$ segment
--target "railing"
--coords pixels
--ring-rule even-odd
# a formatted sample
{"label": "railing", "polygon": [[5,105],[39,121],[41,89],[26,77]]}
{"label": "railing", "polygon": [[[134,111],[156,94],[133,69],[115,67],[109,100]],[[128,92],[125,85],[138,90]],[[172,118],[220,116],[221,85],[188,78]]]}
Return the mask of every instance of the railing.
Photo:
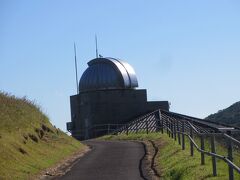
{"label": "railing", "polygon": [[73,130],[71,131],[72,137],[73,135],[76,139],[83,140],[89,139],[91,138],[95,138],[103,135],[115,133],[116,129],[119,129],[125,125],[126,124],[97,124],[95,125],[90,127],[77,130]]}
{"label": "railing", "polygon": [[[240,167],[235,164],[233,158],[233,147],[239,150],[240,146],[240,141],[239,141],[231,136],[234,128],[228,127],[223,127],[219,128],[212,126],[200,121],[195,119],[188,116],[180,115],[174,113],[158,110],[143,116],[129,123],[124,125],[120,128],[115,131],[114,130],[114,134],[119,134],[126,133],[127,135],[130,133],[137,133],[143,131],[147,133],[152,132],[160,131],[162,133],[167,132],[168,136],[174,139],[182,147],[182,151],[186,149],[185,142],[187,137],[189,139],[190,147],[190,155],[193,156],[194,154],[194,146],[197,151],[201,153],[201,164],[204,165],[205,163],[205,155],[212,156],[212,166],[213,176],[217,176],[217,163],[216,159],[219,159],[223,161],[228,164],[229,178],[230,180],[234,180],[234,170],[240,174]],[[216,153],[216,137],[227,149],[227,157]],[[207,151],[205,148],[205,143],[208,137],[210,140],[210,146],[211,150]],[[199,137],[200,141],[200,148],[194,139],[194,138]],[[221,132],[221,130],[225,130],[225,132]]]}

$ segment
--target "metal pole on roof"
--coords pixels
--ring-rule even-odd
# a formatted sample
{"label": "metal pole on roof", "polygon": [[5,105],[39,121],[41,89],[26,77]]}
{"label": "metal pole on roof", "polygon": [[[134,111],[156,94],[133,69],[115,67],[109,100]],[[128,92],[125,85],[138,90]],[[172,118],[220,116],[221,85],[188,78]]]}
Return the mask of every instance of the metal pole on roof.
{"label": "metal pole on roof", "polygon": [[75,73],[76,77],[76,81],[77,91],[77,95],[79,92],[79,88],[78,81],[78,77],[77,64],[76,51],[76,46],[74,41],[74,47],[75,61],[75,71],[76,75]]}
{"label": "metal pole on roof", "polygon": [[95,42],[96,54],[96,58],[98,58],[99,57],[98,52],[98,46],[97,39],[97,35],[95,33]]}

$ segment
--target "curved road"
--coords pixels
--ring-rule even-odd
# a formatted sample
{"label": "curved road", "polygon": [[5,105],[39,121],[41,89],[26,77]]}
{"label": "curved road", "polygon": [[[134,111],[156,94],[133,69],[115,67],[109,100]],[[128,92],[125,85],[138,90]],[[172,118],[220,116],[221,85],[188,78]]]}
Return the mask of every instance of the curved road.
{"label": "curved road", "polygon": [[58,177],[58,179],[65,180],[138,180],[145,179],[141,177],[141,170],[142,158],[144,157],[145,153],[143,144],[137,142],[121,141],[102,141],[92,140],[84,142],[92,148],[92,150],[78,160],[78,161],[71,169],[71,170],[61,177]]}

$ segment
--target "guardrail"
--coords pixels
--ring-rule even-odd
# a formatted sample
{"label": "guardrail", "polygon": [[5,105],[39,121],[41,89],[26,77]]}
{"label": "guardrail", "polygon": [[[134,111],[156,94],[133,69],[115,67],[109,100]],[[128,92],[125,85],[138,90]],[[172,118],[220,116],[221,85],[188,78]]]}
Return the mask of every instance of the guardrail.
{"label": "guardrail", "polygon": [[[240,145],[240,141],[239,141],[231,136],[234,128],[228,127],[224,127],[218,128],[204,122],[202,123],[198,120],[195,119],[188,116],[181,115],[174,113],[158,110],[153,112],[136,119],[116,130],[113,134],[117,134],[126,133],[127,135],[130,133],[136,133],[144,131],[146,133],[159,131],[162,133],[167,132],[168,136],[174,139],[182,147],[182,150],[185,150],[185,145],[186,141],[185,138],[188,138],[190,143],[190,155],[193,156],[194,154],[194,146],[197,151],[201,153],[201,164],[204,165],[205,163],[205,155],[212,156],[212,166],[213,176],[217,176],[217,163],[216,159],[222,160],[228,164],[229,179],[234,180],[234,170],[240,174],[240,167],[234,163],[233,152],[233,148],[237,148],[239,152]],[[221,143],[227,148],[227,155],[225,156],[216,153],[216,138],[221,139]],[[205,146],[205,141],[210,137],[210,145],[211,151],[206,151]],[[200,141],[200,148],[194,139],[194,138],[199,137]]]}
{"label": "guardrail", "polygon": [[83,140],[91,138],[95,138],[103,135],[115,133],[116,129],[119,129],[125,125],[126,124],[97,124],[95,125],[90,127],[77,130],[74,130],[70,131],[73,137],[74,136],[76,139]]}

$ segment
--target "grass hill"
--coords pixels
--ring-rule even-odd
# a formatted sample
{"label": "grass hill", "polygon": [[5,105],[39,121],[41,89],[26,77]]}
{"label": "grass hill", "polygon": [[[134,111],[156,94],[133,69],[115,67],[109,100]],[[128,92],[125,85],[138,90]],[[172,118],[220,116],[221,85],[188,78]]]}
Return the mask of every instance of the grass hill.
{"label": "grass hill", "polygon": [[0,92],[0,179],[29,179],[35,174],[37,174],[41,171],[55,164],[60,160],[84,148],[82,144],[53,126],[49,121],[48,117],[42,113],[39,107],[25,98],[17,98],[2,92]]}
{"label": "grass hill", "polygon": [[229,107],[225,109],[221,110],[214,114],[212,114],[205,118],[208,120],[215,122],[223,123],[231,125],[240,127],[240,102],[237,102],[235,103]]}

